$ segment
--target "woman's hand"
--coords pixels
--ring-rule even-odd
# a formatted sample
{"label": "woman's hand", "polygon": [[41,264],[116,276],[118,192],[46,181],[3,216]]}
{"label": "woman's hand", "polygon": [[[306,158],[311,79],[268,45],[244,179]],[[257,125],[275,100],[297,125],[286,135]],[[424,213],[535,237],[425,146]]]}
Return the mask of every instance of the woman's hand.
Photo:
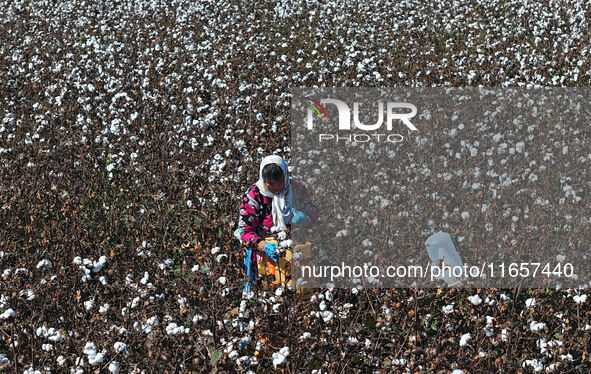
{"label": "woman's hand", "polygon": [[292,222],[294,225],[301,226],[307,226],[310,221],[310,218],[304,213],[295,209],[292,209],[293,216],[292,218]]}
{"label": "woman's hand", "polygon": [[258,251],[264,253],[270,258],[275,261],[277,261],[278,256],[278,252],[277,251],[278,245],[275,243],[267,242],[263,240],[258,243],[257,247]]}
{"label": "woman's hand", "polygon": [[268,243],[264,240],[262,240],[258,243],[257,248],[257,250],[260,252],[264,252],[265,250],[265,245]]}

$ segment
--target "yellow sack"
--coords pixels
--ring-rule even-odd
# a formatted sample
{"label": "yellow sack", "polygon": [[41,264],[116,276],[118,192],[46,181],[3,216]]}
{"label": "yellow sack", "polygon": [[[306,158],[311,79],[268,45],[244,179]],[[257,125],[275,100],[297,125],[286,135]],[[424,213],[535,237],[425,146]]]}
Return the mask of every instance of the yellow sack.
{"label": "yellow sack", "polygon": [[[265,254],[262,255],[263,259],[257,263],[259,277],[261,278],[261,283],[264,289],[273,291],[278,287],[286,288],[293,287],[293,281],[291,278],[292,250],[287,249],[284,254],[280,255],[276,263]],[[294,247],[294,252],[301,252],[303,259],[309,260],[311,256],[311,243],[307,242],[304,244],[299,244]],[[315,289],[309,288],[305,289],[296,287],[296,293],[302,298],[309,298],[313,293]],[[277,240],[272,237],[267,237],[264,241],[279,244]]]}

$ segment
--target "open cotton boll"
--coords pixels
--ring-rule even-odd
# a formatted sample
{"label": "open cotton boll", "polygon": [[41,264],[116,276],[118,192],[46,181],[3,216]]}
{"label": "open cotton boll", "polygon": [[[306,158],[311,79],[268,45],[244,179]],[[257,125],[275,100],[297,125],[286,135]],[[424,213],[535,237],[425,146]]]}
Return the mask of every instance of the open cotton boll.
{"label": "open cotton boll", "polygon": [[334,316],[332,312],[326,310],[322,312],[322,317],[325,323],[326,322],[330,322]]}
{"label": "open cotton boll", "polygon": [[531,360],[524,360],[522,364],[523,369],[524,368],[527,366],[528,366],[532,367],[533,371],[537,373],[542,371],[544,368],[543,364],[539,361],[537,359],[533,359]]}
{"label": "open cotton boll", "polygon": [[304,332],[300,338],[298,339],[302,340],[306,340],[311,338],[311,333],[309,332]]}
{"label": "open cotton boll", "polygon": [[48,269],[52,268],[52,264],[49,260],[45,259],[42,260],[37,263],[36,267],[37,269],[44,268]]}
{"label": "open cotton boll", "polygon": [[530,308],[536,305],[536,299],[534,298],[528,298],[525,302],[526,307]]}
{"label": "open cotton boll", "polygon": [[116,361],[112,361],[109,365],[108,369],[110,373],[117,374],[119,373],[120,368],[120,364]]}
{"label": "open cotton boll", "polygon": [[468,297],[469,301],[474,305],[479,305],[482,301],[482,300],[478,294],[474,294],[476,295],[470,296]]}
{"label": "open cotton boll", "polygon": [[92,299],[90,300],[88,300],[84,302],[84,306],[86,310],[91,310],[94,305],[94,300]]}
{"label": "open cotton boll", "polygon": [[15,317],[15,313],[13,309],[11,308],[10,308],[6,310],[1,314],[0,315],[0,319],[7,319],[11,317]]}
{"label": "open cotton boll", "polygon": [[468,345],[468,341],[471,339],[471,335],[470,333],[466,333],[461,336],[459,344],[460,346],[464,346]]}
{"label": "open cotton boll", "polygon": [[585,303],[587,299],[587,295],[585,294],[581,295],[577,295],[573,296],[573,302],[574,300],[576,304],[580,304]]}
{"label": "open cotton boll", "polygon": [[273,353],[272,357],[273,359],[273,364],[275,368],[278,366],[283,364],[288,356],[289,356],[289,348],[287,347],[282,347],[279,352]]}
{"label": "open cotton boll", "polygon": [[541,331],[546,329],[546,324],[542,322],[538,322],[534,320],[535,321],[531,321],[530,326],[530,330],[533,332]]}
{"label": "open cotton boll", "polygon": [[83,352],[84,354],[89,355],[96,355],[96,346],[94,342],[87,342],[84,347]]}
{"label": "open cotton boll", "polygon": [[116,352],[123,352],[127,350],[127,345],[124,343],[119,341],[115,343],[114,344],[114,348]]}
{"label": "open cotton boll", "polygon": [[100,352],[102,353],[98,353],[95,355],[88,355],[88,358],[87,358],[90,365],[94,366],[103,363],[105,356],[104,358],[104,353]]}

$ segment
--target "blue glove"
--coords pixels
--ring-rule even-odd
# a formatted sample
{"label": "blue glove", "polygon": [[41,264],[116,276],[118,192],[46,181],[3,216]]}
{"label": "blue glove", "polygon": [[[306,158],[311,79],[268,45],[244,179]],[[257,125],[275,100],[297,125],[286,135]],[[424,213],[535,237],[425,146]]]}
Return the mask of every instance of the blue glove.
{"label": "blue glove", "polygon": [[295,225],[306,225],[309,221],[309,217],[302,212],[295,209],[292,209],[293,216],[291,222]]}
{"label": "blue glove", "polygon": [[264,248],[265,250],[266,255],[273,260],[276,261],[278,260],[278,254],[277,247],[278,249],[278,244],[270,242],[267,242]]}

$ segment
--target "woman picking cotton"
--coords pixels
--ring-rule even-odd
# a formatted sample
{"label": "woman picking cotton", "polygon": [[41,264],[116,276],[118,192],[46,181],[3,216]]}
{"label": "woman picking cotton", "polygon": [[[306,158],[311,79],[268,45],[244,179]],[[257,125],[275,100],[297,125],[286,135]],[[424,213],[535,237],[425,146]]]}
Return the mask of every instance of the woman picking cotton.
{"label": "woman picking cotton", "polygon": [[315,223],[318,219],[318,210],[313,204],[304,183],[300,179],[289,176],[289,169],[284,159],[276,155],[272,155],[264,158],[260,164],[258,181],[251,185],[243,196],[240,208],[239,226],[235,233],[241,242],[248,247],[245,259],[245,271],[247,278],[244,288],[245,294],[250,291],[257,277],[257,263],[263,261],[267,258],[277,261],[278,257],[278,244],[263,240],[274,226],[282,230],[289,231],[292,225],[307,227]]}

